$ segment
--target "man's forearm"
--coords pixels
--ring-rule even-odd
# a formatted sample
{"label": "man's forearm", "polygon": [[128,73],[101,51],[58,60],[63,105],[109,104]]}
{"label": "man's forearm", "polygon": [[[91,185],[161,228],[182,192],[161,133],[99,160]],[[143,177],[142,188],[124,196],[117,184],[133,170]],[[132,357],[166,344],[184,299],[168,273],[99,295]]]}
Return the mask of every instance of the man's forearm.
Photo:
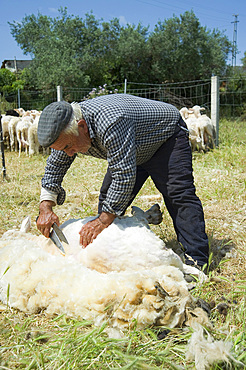
{"label": "man's forearm", "polygon": [[102,212],[99,217],[100,218],[98,218],[101,223],[107,227],[108,226],[113,222],[116,217],[116,215],[111,213],[106,212]]}
{"label": "man's forearm", "polygon": [[52,208],[57,204],[54,202],[49,200],[45,200],[41,202],[39,206],[39,209],[40,213],[48,210],[51,211],[52,211]]}

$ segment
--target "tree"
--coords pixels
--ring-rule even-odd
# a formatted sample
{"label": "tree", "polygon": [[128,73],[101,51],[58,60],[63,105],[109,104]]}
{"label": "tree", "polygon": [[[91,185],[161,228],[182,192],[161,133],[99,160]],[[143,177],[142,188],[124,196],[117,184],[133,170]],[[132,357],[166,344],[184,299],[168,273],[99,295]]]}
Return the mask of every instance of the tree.
{"label": "tree", "polygon": [[[30,67],[31,73],[31,83],[35,83],[38,88],[49,88],[59,85],[76,86],[87,85],[90,77],[84,73],[82,56],[83,48],[87,46],[89,41],[85,40],[88,33],[84,22],[78,17],[68,16],[66,8],[60,8],[60,17],[52,19],[39,13],[37,17],[33,14],[24,18],[21,23],[16,22],[10,23],[11,33],[25,54],[30,54],[33,58],[33,62]],[[93,31],[88,34],[92,37]]]}
{"label": "tree", "polygon": [[11,33],[26,55],[30,53],[34,60],[26,77],[29,86],[48,89],[60,85],[68,87],[94,87],[105,84],[110,85],[121,82],[126,78],[131,81],[154,83],[161,83],[165,81],[180,81],[210,78],[212,74],[224,74],[226,69],[226,60],[231,46],[226,36],[218,30],[211,31],[200,25],[199,21],[193,12],[185,12],[180,18],[175,16],[157,24],[154,31],[149,36],[147,27],[143,27],[142,24],[121,26],[119,19],[115,18],[108,22],[96,18],[92,13],[86,14],[84,19],[67,14],[67,8],[60,8],[58,17],[52,18],[40,14],[27,16],[20,22],[9,23],[11,28]]}
{"label": "tree", "polygon": [[19,77],[14,73],[9,70],[4,68],[5,69],[0,69],[0,93],[4,95],[4,96],[9,94],[16,93],[17,90],[19,89],[23,89],[25,83],[23,79],[22,80],[22,75]]}
{"label": "tree", "polygon": [[26,16],[21,23],[16,22],[10,23],[11,33],[26,55],[28,52],[33,58],[28,83],[40,87],[47,88],[59,85],[77,87],[83,87],[117,83],[127,78],[144,80],[147,29],[140,25],[136,26],[127,25],[124,29],[120,24],[119,19],[115,18],[108,22],[96,19],[92,13],[85,15],[85,19],[68,15],[66,8],[59,8],[60,15],[54,19],[40,14]]}
{"label": "tree", "polygon": [[122,29],[115,54],[115,58],[117,61],[117,66],[119,78],[122,82],[126,77],[129,81],[148,82],[149,54],[147,46],[147,42],[148,28],[144,27],[140,24],[136,26],[128,24],[125,28]]}
{"label": "tree", "polygon": [[173,81],[196,80],[210,78],[212,74],[224,74],[226,67],[226,60],[231,46],[226,36],[221,32],[217,30],[211,31],[200,25],[200,22],[193,12],[186,11],[180,18],[175,16],[157,24],[154,31],[150,36],[148,41],[151,52],[152,59],[151,63],[152,67],[152,76],[155,81],[160,83],[164,81]]}

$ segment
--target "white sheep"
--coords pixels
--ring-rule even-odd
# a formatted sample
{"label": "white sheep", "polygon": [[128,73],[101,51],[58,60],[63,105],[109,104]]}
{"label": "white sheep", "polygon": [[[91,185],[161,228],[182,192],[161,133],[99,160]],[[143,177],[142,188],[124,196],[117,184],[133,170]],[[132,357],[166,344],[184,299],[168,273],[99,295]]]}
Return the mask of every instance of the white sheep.
{"label": "white sheep", "polygon": [[28,130],[28,134],[29,152],[29,156],[31,156],[36,153],[37,154],[39,153],[40,143],[39,145],[37,133],[39,119],[42,112],[36,111],[36,113],[31,116],[33,117],[35,116],[33,123],[29,126]]}
{"label": "white sheep", "polygon": [[[29,156],[31,156],[36,153],[37,154],[39,153],[40,145],[38,139],[37,132],[39,119],[41,114],[41,112],[38,112],[35,114],[35,118],[32,124],[29,126],[28,130],[28,134],[29,152]],[[43,146],[43,154],[45,155],[49,154],[49,148],[44,148]]]}
{"label": "white sheep", "polygon": [[12,117],[10,121],[9,122],[8,127],[10,139],[10,148],[12,152],[13,150],[17,151],[17,142],[16,129],[17,123],[22,119],[19,117]]}
{"label": "white sheep", "polygon": [[28,130],[30,126],[33,122],[33,118],[32,117],[27,115],[28,116],[21,117],[20,121],[17,124],[16,129],[16,133],[17,139],[19,146],[19,156],[20,156],[22,148],[26,147],[25,148],[26,156],[28,153],[28,145],[29,147],[28,138]]}
{"label": "white sheep", "polygon": [[201,150],[202,148],[201,142],[202,142],[199,131],[197,125],[197,119],[194,115],[192,111],[191,111],[186,107],[184,107],[180,109],[180,113],[182,118],[185,122],[189,131],[189,140],[192,151],[197,150]]}
{"label": "white sheep", "polygon": [[40,143],[39,145],[37,134],[38,125],[39,117],[37,117],[33,120],[35,121],[29,126],[28,130],[28,134],[29,152],[29,156],[31,156],[36,153],[37,154],[39,153]]}
{"label": "white sheep", "polygon": [[215,130],[211,120],[206,114],[201,115],[201,111],[205,110],[205,108],[198,105],[196,105],[191,108],[190,107],[190,112],[193,112],[197,120],[197,126],[201,140],[201,145],[203,150],[206,150],[211,141],[211,143],[212,149],[214,146],[214,140]]}
{"label": "white sheep", "polygon": [[23,116],[25,114],[25,110],[22,108],[18,108],[14,110],[20,115],[18,116]]}
{"label": "white sheep", "polygon": [[212,149],[214,146],[214,133],[215,131],[210,118],[206,114],[201,115],[201,111],[205,110],[205,108],[196,105],[191,108],[184,107],[180,109],[180,113],[183,119],[186,123],[189,130],[189,137],[192,150],[206,150],[211,141]]}
{"label": "white sheep", "polygon": [[190,112],[188,108],[186,107],[182,107],[179,111],[183,120],[186,121],[193,112]]}
{"label": "white sheep", "polygon": [[201,116],[201,111],[204,111],[205,109],[205,108],[198,105],[194,105],[193,107],[189,109],[189,111],[192,115],[193,113],[196,118],[197,118]]}
{"label": "white sheep", "polygon": [[210,143],[212,148],[216,147],[215,146],[214,141],[214,131],[213,126],[211,120],[208,116],[204,115],[201,115],[197,120],[197,126],[200,134],[201,140],[201,145],[203,150],[205,150],[209,147]]}
{"label": "white sheep", "polygon": [[10,141],[8,125],[10,120],[11,120],[12,116],[3,114],[1,117],[2,131],[2,136],[4,141],[6,142],[7,148],[8,150],[10,147]]}

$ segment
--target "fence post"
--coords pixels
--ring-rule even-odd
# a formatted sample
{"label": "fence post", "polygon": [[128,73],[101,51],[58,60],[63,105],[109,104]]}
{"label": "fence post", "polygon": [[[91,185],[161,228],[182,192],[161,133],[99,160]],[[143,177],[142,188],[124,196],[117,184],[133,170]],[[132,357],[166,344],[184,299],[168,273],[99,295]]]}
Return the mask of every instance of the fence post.
{"label": "fence post", "polygon": [[57,86],[57,101],[62,101],[62,86]]}
{"label": "fence post", "polygon": [[125,79],[124,86],[124,94],[126,94],[127,88],[127,79]]}
{"label": "fence post", "polygon": [[18,93],[17,97],[18,95],[18,108],[21,108],[20,93],[20,89],[18,89],[17,93]]}
{"label": "fence post", "polygon": [[220,146],[219,145],[219,77],[217,76],[212,76],[211,79],[211,120],[214,126],[215,128],[216,126],[216,147]]}

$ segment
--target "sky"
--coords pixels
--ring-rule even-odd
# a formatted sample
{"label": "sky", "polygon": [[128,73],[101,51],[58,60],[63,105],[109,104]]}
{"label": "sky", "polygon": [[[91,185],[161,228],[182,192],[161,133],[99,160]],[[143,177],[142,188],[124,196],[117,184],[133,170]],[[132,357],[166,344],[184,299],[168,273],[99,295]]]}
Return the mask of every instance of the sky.
{"label": "sky", "polygon": [[[215,28],[225,32],[230,41],[236,40],[237,44],[238,52],[236,56],[236,65],[241,65],[241,59],[246,51],[246,0],[171,0],[95,0],[91,1],[81,0],[57,1],[47,0],[11,0],[11,2],[1,1],[0,8],[0,64],[6,59],[31,59],[31,55],[24,55],[11,34],[8,22],[16,21],[21,22],[24,17],[31,14],[38,15],[38,13],[49,16],[53,18],[59,15],[58,10],[61,7],[67,7],[68,14],[77,16],[84,18],[85,14],[92,11],[96,19],[102,19],[105,21],[109,21],[114,18],[119,18],[122,25],[130,24],[137,25],[140,21],[143,26],[149,26],[149,32],[153,31],[156,24],[174,16],[178,16],[186,11],[193,10],[199,20],[201,25],[206,27],[211,30]],[[231,54],[227,63],[231,64]],[[233,30],[236,24],[236,32]],[[239,22],[234,23],[235,19]]]}

